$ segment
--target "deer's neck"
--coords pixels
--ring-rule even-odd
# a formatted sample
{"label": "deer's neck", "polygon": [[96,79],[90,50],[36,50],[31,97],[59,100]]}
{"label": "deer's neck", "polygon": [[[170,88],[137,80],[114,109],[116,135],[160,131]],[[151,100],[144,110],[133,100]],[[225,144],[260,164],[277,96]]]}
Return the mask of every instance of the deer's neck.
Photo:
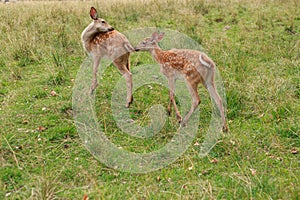
{"label": "deer's neck", "polygon": [[92,40],[94,37],[98,32],[94,27],[92,23],[82,32],[82,33],[81,37],[83,42],[86,43]]}

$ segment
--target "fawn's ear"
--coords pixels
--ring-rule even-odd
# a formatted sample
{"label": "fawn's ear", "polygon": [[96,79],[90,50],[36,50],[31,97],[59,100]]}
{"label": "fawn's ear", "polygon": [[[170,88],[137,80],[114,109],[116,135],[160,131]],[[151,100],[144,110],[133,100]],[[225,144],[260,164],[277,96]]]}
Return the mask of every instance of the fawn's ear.
{"label": "fawn's ear", "polygon": [[158,33],[157,32],[153,32],[152,37],[151,35],[151,40],[154,41],[154,40],[157,41],[158,37]]}
{"label": "fawn's ear", "polygon": [[93,7],[91,7],[90,11],[90,15],[93,20],[97,20],[98,19],[97,14],[97,10]]}
{"label": "fawn's ear", "polygon": [[157,42],[158,40],[158,42],[162,40],[165,34],[163,31],[162,33],[158,34]]}

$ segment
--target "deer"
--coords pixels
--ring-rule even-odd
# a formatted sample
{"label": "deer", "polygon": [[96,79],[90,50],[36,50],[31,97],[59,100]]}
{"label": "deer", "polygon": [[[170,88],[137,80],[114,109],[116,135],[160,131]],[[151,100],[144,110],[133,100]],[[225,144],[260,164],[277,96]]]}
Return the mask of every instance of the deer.
{"label": "deer", "polygon": [[134,52],[134,49],[126,37],[126,36],[116,30],[108,23],[103,19],[98,17],[97,10],[93,7],[91,7],[90,12],[90,16],[93,20],[83,31],[81,35],[81,39],[83,46],[84,50],[91,56],[92,60],[93,75],[90,90],[90,94],[93,94],[98,85],[97,78],[98,69],[100,62],[102,58],[107,58],[112,60],[113,64],[117,67],[119,71],[125,78],[126,82],[127,92],[126,107],[128,108],[133,101],[132,90],[132,75],[130,71],[130,62],[129,57],[131,52]]}
{"label": "deer", "polygon": [[[159,63],[162,74],[165,75],[168,81],[169,91],[169,103],[167,109],[168,114],[171,115],[171,106],[173,105],[176,115],[178,121],[182,127],[186,126],[189,119],[200,103],[201,101],[197,89],[198,86],[201,82],[207,90],[219,109],[222,121],[222,132],[228,132],[222,101],[216,89],[214,80],[216,68],[215,63],[204,53],[196,50],[184,49],[180,49],[162,50],[158,44],[164,37],[164,33],[154,32],[151,37],[146,38],[135,47],[135,51],[147,51],[151,54],[155,61]],[[183,77],[192,98],[192,104],[190,109],[183,119],[177,107],[175,100],[175,80],[181,77]]]}

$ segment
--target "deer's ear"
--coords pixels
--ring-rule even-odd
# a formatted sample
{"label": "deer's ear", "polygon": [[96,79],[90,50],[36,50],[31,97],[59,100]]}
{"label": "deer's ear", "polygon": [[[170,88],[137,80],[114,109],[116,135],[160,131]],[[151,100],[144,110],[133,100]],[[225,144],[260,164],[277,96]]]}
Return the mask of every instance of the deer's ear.
{"label": "deer's ear", "polygon": [[157,40],[158,42],[162,40],[165,34],[164,32],[163,32],[159,34],[157,38]]}
{"label": "deer's ear", "polygon": [[98,19],[97,14],[97,10],[93,7],[91,7],[90,11],[90,15],[93,20],[97,20]]}

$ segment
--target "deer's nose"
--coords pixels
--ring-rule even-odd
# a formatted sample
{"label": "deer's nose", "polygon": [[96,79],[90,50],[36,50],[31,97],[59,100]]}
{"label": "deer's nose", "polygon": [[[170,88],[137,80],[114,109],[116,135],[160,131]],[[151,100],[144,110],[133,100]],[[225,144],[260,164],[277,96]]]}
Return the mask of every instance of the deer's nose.
{"label": "deer's nose", "polygon": [[112,31],[115,29],[112,27],[111,27],[107,30]]}

